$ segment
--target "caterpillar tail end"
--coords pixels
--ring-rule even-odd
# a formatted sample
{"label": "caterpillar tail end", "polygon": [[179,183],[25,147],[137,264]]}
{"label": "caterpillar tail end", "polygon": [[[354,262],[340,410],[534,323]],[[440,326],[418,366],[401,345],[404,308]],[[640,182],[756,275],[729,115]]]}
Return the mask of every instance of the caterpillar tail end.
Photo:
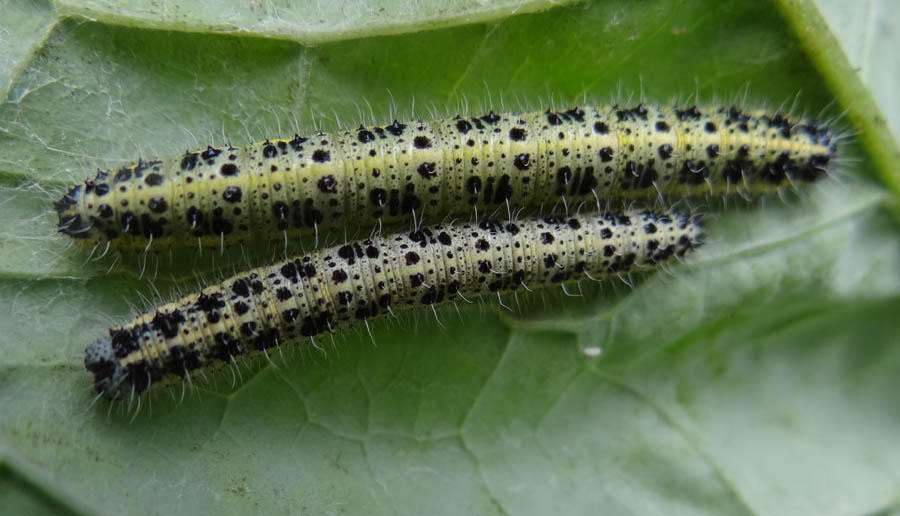
{"label": "caterpillar tail end", "polygon": [[86,239],[92,237],[89,231],[90,223],[85,221],[77,209],[79,201],[83,195],[84,186],[80,185],[76,185],[68,190],[66,194],[59,200],[54,203],[59,219],[57,227],[60,232],[76,239]]}
{"label": "caterpillar tail end", "polygon": [[123,391],[130,386],[126,381],[126,372],[115,358],[110,337],[105,337],[95,341],[85,349],[85,368],[94,375],[94,388],[104,398],[108,400],[122,399],[128,393]]}
{"label": "caterpillar tail end", "polygon": [[685,215],[683,223],[685,226],[690,227],[688,238],[690,242],[690,250],[694,250],[704,245],[706,240],[705,227],[705,222],[700,215],[695,214],[693,215]]}
{"label": "caterpillar tail end", "polygon": [[[679,229],[686,231],[678,240],[673,249],[675,255],[679,258],[685,258],[697,249],[703,246],[705,242],[705,230],[703,218],[698,214],[691,215],[679,212],[674,212],[672,216],[678,224]],[[654,256],[655,262],[665,261],[671,255],[664,253]]]}

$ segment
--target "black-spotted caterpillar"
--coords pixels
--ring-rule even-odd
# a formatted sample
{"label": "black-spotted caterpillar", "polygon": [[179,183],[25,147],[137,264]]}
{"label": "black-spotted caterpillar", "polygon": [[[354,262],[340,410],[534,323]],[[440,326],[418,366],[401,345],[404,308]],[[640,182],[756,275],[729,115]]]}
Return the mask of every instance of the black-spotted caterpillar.
{"label": "black-spotted caterpillar", "polygon": [[98,173],[95,178],[70,189],[56,205],[60,229],[88,250],[102,247],[123,250],[161,249],[182,245],[220,246],[256,239],[278,240],[330,227],[373,227],[379,222],[394,224],[415,217],[438,221],[449,215],[464,216],[521,210],[568,213],[559,206],[613,199],[648,199],[740,191],[757,194],[809,183],[822,177],[837,153],[837,135],[821,123],[758,110],[745,111],[735,107],[671,107],[638,105],[585,108],[517,114],[508,113],[422,122],[398,123],[330,134],[267,141],[238,148],[212,148],[162,160],[142,161],[116,171]]}
{"label": "black-spotted caterpillar", "polygon": [[95,389],[108,399],[125,399],[155,386],[181,380],[196,370],[233,363],[237,358],[335,330],[347,324],[413,307],[515,290],[649,269],[675,258],[683,257],[703,242],[702,227],[697,218],[676,213],[629,211],[619,214],[600,214],[562,218],[529,219],[516,222],[492,221],[433,227],[314,251],[300,257],[248,271],[171,303],[165,304],[109,331],[109,336],[95,342],[86,349],[85,366],[94,375]]}

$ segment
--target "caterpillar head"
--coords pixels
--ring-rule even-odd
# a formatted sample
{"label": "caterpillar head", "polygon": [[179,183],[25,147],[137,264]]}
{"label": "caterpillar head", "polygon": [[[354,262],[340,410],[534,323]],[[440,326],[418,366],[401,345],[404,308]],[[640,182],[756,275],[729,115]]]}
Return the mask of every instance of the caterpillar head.
{"label": "caterpillar head", "polygon": [[87,347],[85,353],[85,368],[94,375],[94,382],[95,390],[108,400],[122,399],[132,394],[132,383],[126,381],[128,373],[115,356],[112,347],[112,341],[108,336],[97,340]]}

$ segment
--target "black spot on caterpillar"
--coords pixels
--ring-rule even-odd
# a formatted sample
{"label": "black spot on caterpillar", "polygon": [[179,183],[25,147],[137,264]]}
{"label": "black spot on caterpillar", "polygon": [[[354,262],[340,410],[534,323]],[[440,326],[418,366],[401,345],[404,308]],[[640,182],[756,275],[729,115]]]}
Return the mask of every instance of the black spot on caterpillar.
{"label": "black spot on caterpillar", "polygon": [[432,227],[317,250],[273,265],[250,270],[174,302],[163,305],[109,331],[109,336],[99,339],[86,349],[85,366],[94,376],[95,389],[108,399],[122,399],[187,377],[192,371],[234,363],[237,358],[254,354],[301,339],[335,331],[348,324],[405,309],[487,294],[494,295],[527,286],[536,287],[644,270],[687,254],[703,243],[702,226],[697,218],[677,213],[630,211],[582,216],[473,223]]}
{"label": "black spot on caterpillar", "polygon": [[765,111],[715,106],[664,107],[639,105],[575,108],[557,112],[508,113],[420,122],[398,123],[316,136],[271,140],[238,148],[212,148],[162,160],[142,161],[114,172],[99,172],[95,178],[72,188],[56,204],[60,231],[76,239],[86,250],[101,246],[122,250],[162,249],[174,246],[220,246],[256,239],[278,240],[323,229],[383,223],[398,224],[423,213],[437,221],[449,215],[491,214],[500,207],[526,211],[584,201],[598,204],[600,199],[655,199],[659,194],[676,197],[737,192],[760,194],[820,180],[836,157],[838,136],[824,124]]}

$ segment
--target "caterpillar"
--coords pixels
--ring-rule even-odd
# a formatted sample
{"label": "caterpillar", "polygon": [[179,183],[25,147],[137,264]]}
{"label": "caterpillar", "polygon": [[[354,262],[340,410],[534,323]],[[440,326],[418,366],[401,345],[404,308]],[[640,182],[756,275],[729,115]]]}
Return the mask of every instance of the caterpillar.
{"label": "caterpillar", "polygon": [[190,378],[191,372],[235,363],[237,358],[265,352],[272,347],[338,330],[354,322],[407,309],[517,290],[639,271],[685,256],[704,242],[700,218],[675,212],[630,211],[566,217],[441,225],[324,248],[273,265],[256,268],[145,313],[127,323],[110,329],[108,335],[93,342],[85,351],[85,367],[94,377],[94,388],[110,401],[140,394],[153,387]]}
{"label": "caterpillar", "polygon": [[558,206],[584,202],[600,204],[601,199],[653,199],[663,195],[681,196],[737,192],[766,193],[821,179],[837,154],[839,137],[826,124],[765,111],[716,106],[663,107],[638,104],[523,113],[510,113],[391,124],[315,136],[268,140],[238,148],[208,148],[167,159],[141,160],[117,171],[98,172],[95,178],[73,187],[55,205],[59,230],[87,249],[132,251],[194,245],[216,247],[258,239],[283,240],[329,228],[392,225],[427,215],[437,222],[450,215],[465,216],[523,209],[546,212]]}

